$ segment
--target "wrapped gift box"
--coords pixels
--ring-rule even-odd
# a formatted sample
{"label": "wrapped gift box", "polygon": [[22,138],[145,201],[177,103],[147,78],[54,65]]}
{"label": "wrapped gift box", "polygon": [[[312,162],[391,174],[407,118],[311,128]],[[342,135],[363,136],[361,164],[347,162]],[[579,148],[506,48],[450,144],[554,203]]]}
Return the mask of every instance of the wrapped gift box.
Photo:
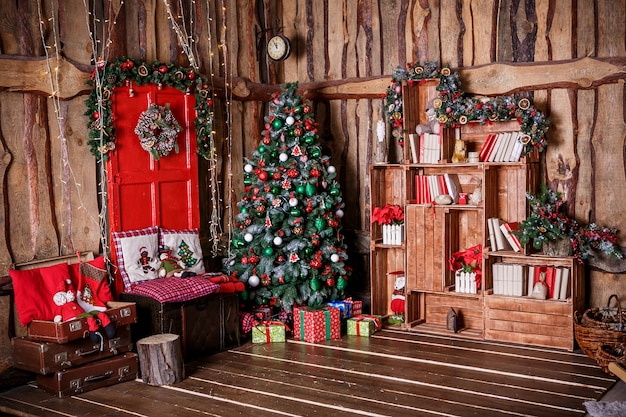
{"label": "wrapped gift box", "polygon": [[341,319],[346,319],[350,317],[352,317],[352,303],[336,300],[338,301],[334,301],[325,303],[325,305],[332,307],[338,308],[339,309],[341,313],[340,314]]}
{"label": "wrapped gift box", "polygon": [[352,317],[362,315],[363,313],[363,305],[362,301],[355,301],[350,297],[343,300],[347,303],[351,304],[351,315]]}
{"label": "wrapped gift box", "polygon": [[326,306],[319,309],[307,307],[298,307],[294,309],[294,338],[306,341],[311,343],[315,343],[327,340],[341,339],[341,313],[339,309],[334,307]]}
{"label": "wrapped gift box", "polygon": [[362,315],[353,317],[347,320],[347,335],[362,336],[368,337],[381,328],[381,316]]}
{"label": "wrapped gift box", "polygon": [[266,321],[268,322],[259,323],[255,324],[252,328],[252,343],[264,343],[281,342],[285,342],[286,338],[285,337],[285,327],[284,323],[277,321]]}
{"label": "wrapped gift box", "polygon": [[268,306],[260,306],[253,309],[253,313],[255,317],[255,319],[261,321],[265,321],[270,320],[273,315],[272,307]]}

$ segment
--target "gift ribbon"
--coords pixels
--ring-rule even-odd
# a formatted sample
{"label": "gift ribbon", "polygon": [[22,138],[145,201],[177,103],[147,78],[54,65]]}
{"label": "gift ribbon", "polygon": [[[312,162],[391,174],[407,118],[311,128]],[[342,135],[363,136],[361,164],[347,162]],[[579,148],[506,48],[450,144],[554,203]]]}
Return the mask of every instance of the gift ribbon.
{"label": "gift ribbon", "polygon": [[[331,340],[331,332],[330,311],[328,308],[323,310],[325,317],[324,316],[325,321],[326,335],[326,340]],[[303,308],[299,309],[300,317],[300,340],[304,340],[305,336],[304,326],[305,320],[304,318],[306,310]]]}
{"label": "gift ribbon", "polygon": [[254,327],[260,332],[263,333],[263,331],[258,327],[261,326],[265,326],[266,343],[270,343],[271,342],[270,331],[270,325],[285,325],[282,322],[273,320],[266,320],[268,321],[260,322],[256,323]]}

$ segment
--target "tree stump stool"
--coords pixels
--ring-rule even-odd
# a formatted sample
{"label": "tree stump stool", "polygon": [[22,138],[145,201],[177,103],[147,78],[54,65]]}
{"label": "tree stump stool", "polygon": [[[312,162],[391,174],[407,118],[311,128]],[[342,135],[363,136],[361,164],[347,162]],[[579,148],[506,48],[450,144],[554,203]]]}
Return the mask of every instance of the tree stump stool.
{"label": "tree stump stool", "polygon": [[141,339],[137,343],[137,351],[139,358],[142,381],[155,386],[170,385],[180,382],[184,379],[184,370],[180,339],[179,335],[166,333],[167,334],[158,334]]}

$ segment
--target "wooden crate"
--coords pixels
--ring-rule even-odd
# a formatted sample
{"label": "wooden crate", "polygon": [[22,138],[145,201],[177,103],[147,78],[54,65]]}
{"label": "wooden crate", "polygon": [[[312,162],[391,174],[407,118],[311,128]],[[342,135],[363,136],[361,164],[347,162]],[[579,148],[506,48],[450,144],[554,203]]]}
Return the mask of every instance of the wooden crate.
{"label": "wooden crate", "polygon": [[408,134],[415,134],[415,129],[417,125],[427,123],[428,119],[425,112],[428,101],[439,96],[437,89],[439,83],[439,79],[422,80],[418,83],[408,84],[403,84],[402,91],[404,124],[404,141],[405,145],[403,148],[405,164],[409,164],[411,160],[409,141]]}
{"label": "wooden crate", "polygon": [[[485,339],[498,340],[566,349],[572,351],[575,347],[573,323],[574,312],[584,308],[584,270],[573,257],[556,258],[539,255],[526,256],[522,254],[501,254],[488,257],[487,265],[497,262],[535,266],[545,265],[570,268],[569,297],[565,300],[539,300],[528,297],[516,297],[495,295],[491,294],[484,297],[485,311]],[[486,267],[485,275],[490,276],[491,267]]]}
{"label": "wooden crate", "polygon": [[409,330],[442,334],[451,334],[446,328],[447,315],[451,307],[456,312],[459,329],[458,335],[467,336],[473,338],[482,338],[484,330],[483,305],[483,297],[479,295],[449,293],[445,294],[422,292],[412,292],[409,310],[413,315],[407,319],[407,326]]}
{"label": "wooden crate", "polygon": [[405,247],[384,247],[380,246],[371,251],[370,260],[371,290],[371,313],[374,314],[384,316],[392,314],[391,307],[391,296],[394,289],[395,276],[389,274],[393,272],[405,270]]}

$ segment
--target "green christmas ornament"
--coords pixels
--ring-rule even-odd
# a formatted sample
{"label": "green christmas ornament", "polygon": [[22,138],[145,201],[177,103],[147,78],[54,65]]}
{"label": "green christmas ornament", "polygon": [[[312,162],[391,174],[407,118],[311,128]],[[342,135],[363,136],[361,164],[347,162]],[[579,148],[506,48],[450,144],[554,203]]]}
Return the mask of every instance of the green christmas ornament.
{"label": "green christmas ornament", "polygon": [[330,210],[332,206],[332,203],[330,201],[326,201],[325,204],[325,208],[328,210]]}
{"label": "green christmas ornament", "polygon": [[234,238],[232,242],[233,244],[236,248],[240,248],[244,246],[244,241],[240,239],[236,238]]}
{"label": "green christmas ornament", "polygon": [[333,196],[339,196],[340,194],[340,190],[337,188],[331,188],[330,193]]}
{"label": "green christmas ornament", "polygon": [[278,155],[277,151],[272,151],[270,154],[270,155],[272,159],[276,159]]}
{"label": "green christmas ornament", "polygon": [[307,183],[305,187],[305,194],[309,197],[313,196],[316,192],[316,187],[314,184],[308,183]]}
{"label": "green christmas ornament", "polygon": [[272,126],[274,130],[278,130],[283,127],[283,123],[281,119],[276,118],[272,123]]}
{"label": "green christmas ornament", "polygon": [[243,206],[242,208],[241,206],[240,212],[243,213],[248,213],[249,209],[247,206]]}
{"label": "green christmas ornament", "polygon": [[311,155],[316,158],[319,158],[321,155],[321,150],[318,148],[313,148],[311,151]]}
{"label": "green christmas ornament", "polygon": [[271,247],[266,247],[263,251],[264,255],[270,257],[268,256],[272,256],[274,253],[274,249]]}
{"label": "green christmas ornament", "polygon": [[296,192],[300,194],[303,194],[305,191],[305,186],[303,185],[298,185],[296,188]]}
{"label": "green christmas ornament", "polygon": [[311,289],[311,290],[316,291],[316,292],[320,290],[321,286],[321,284],[320,280],[316,278],[312,278],[310,281],[309,285]]}
{"label": "green christmas ornament", "polygon": [[249,297],[248,291],[244,289],[241,293],[241,297],[243,301],[247,301]]}
{"label": "green christmas ornament", "polygon": [[290,211],[290,215],[294,217],[299,217],[301,213],[300,209],[296,208],[292,208]]}
{"label": "green christmas ornament", "polygon": [[309,145],[313,144],[315,140],[316,139],[312,136],[306,136],[304,140],[305,143]]}
{"label": "green christmas ornament", "polygon": [[266,149],[264,145],[260,145],[258,148],[258,152],[262,154],[265,153]]}
{"label": "green christmas ornament", "polygon": [[274,186],[271,189],[272,194],[277,195],[279,192],[280,191],[278,187]]}
{"label": "green christmas ornament", "polygon": [[319,217],[317,218],[316,218],[314,223],[317,230],[320,231],[324,230],[326,223],[324,219],[320,217]]}
{"label": "green christmas ornament", "polygon": [[336,287],[339,290],[344,290],[347,286],[347,281],[342,277],[340,277],[337,282]]}
{"label": "green christmas ornament", "polygon": [[313,252],[313,248],[309,247],[306,247],[305,250],[305,254],[307,255],[311,255]]}

